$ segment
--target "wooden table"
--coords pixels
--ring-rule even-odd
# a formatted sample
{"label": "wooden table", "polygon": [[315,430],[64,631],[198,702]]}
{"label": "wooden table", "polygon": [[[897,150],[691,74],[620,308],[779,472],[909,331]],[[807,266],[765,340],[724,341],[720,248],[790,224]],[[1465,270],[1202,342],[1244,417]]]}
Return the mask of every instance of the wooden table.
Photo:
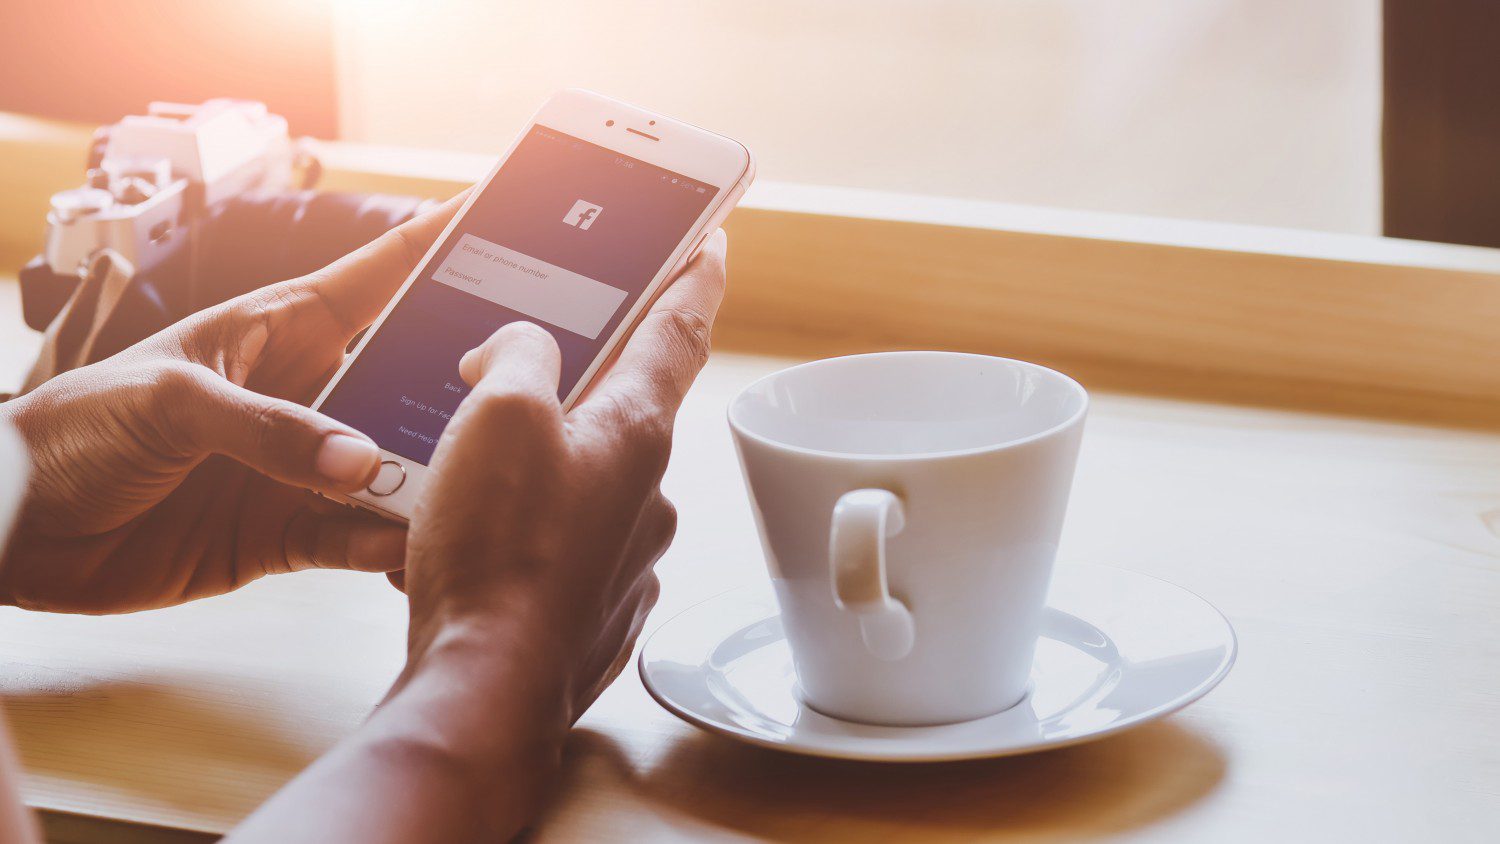
{"label": "wooden table", "polygon": [[[1500,816],[1500,436],[1315,415],[1097,394],[1060,557],[1132,568],[1174,581],[1210,599],[1228,615],[1240,635],[1240,662],[1222,686],[1183,713],[1118,737],[1041,755],[961,764],[883,766],[793,758],[697,732],[656,707],[629,670],[584,718],[569,749],[565,787],[538,825],[536,840],[1046,840],[1088,838],[1163,840],[1494,840]],[[59,839],[176,840],[182,830],[221,833],[361,721],[399,668],[403,653],[404,600],[377,576],[309,571],[262,581],[231,595],[157,612],[94,619],[0,610],[0,690],[27,773],[27,794]],[[650,628],[700,599],[764,577],[753,526],[723,418],[725,403],[741,386],[785,360],[718,353],[685,405],[666,488],[682,510],[680,536],[661,566],[663,596]]]}

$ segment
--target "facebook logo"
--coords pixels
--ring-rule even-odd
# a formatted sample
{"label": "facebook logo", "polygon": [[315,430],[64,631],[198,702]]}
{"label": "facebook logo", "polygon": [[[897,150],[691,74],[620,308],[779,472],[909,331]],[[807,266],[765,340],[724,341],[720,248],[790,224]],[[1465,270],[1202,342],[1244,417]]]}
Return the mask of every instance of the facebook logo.
{"label": "facebook logo", "polygon": [[588,230],[602,211],[602,206],[596,205],[580,199],[572,207],[562,221],[581,230]]}

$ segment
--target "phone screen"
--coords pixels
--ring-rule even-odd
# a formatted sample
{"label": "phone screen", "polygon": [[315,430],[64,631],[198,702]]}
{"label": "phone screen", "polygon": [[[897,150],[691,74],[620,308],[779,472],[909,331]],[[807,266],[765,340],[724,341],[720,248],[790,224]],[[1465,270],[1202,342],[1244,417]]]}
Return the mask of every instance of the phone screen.
{"label": "phone screen", "polygon": [[468,391],[457,370],[461,356],[507,322],[527,319],[550,330],[558,341],[562,359],[559,398],[565,399],[720,189],[538,124],[528,132],[418,276],[321,406],[320,411],[369,435],[381,448],[426,465],[448,420]]}

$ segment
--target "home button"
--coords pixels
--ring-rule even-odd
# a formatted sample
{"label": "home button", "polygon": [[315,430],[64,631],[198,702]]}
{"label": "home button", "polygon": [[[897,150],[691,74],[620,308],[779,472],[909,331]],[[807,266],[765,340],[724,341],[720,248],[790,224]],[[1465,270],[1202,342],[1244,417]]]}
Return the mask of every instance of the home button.
{"label": "home button", "polygon": [[395,461],[388,460],[382,462],[375,478],[367,488],[370,494],[381,497],[392,495],[400,489],[406,480],[406,474],[404,466]]}

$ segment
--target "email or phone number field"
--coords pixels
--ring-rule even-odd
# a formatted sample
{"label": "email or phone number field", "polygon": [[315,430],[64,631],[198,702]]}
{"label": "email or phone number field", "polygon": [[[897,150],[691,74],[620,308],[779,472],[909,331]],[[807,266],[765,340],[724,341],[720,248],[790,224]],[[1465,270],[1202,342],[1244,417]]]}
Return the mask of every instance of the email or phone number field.
{"label": "email or phone number field", "polygon": [[504,247],[471,234],[464,234],[433,274],[433,279],[456,289],[460,289],[549,324],[591,339],[597,339],[626,297],[627,292]]}

